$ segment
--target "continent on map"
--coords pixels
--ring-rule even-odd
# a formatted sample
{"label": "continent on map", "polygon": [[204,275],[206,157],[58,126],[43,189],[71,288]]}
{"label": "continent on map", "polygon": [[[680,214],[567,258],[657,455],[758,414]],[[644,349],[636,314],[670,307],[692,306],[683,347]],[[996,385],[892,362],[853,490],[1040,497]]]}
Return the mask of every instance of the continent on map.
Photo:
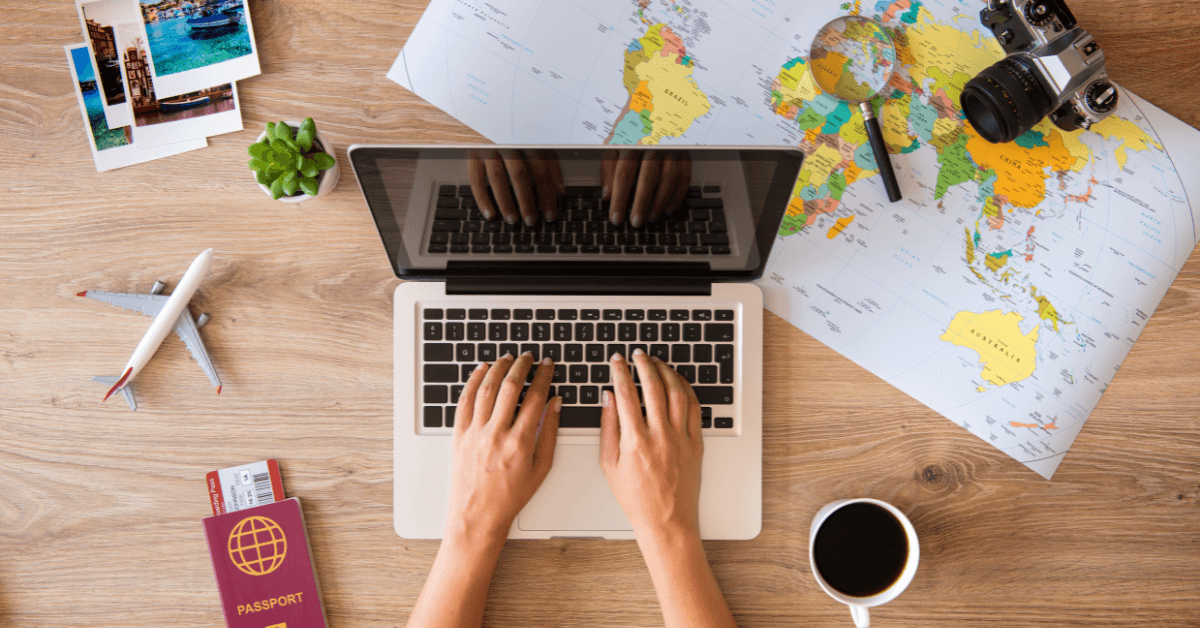
{"label": "continent on map", "polygon": [[[692,77],[694,62],[687,52],[682,39],[666,24],[657,23],[649,26],[645,35],[632,41],[624,54],[623,82],[629,97],[604,143],[630,145],[656,145],[665,137],[681,137],[697,118],[709,112],[711,103]],[[645,19],[641,12],[645,7],[639,8],[639,16]]]}
{"label": "continent on map", "polygon": [[1027,334],[1022,334],[1019,324],[1025,319],[1015,312],[1004,313],[999,309],[978,314],[967,310],[958,313],[940,339],[949,343],[975,351],[984,367],[981,374],[984,379],[996,386],[1001,386],[1028,378],[1036,368],[1036,347],[1040,325]]}

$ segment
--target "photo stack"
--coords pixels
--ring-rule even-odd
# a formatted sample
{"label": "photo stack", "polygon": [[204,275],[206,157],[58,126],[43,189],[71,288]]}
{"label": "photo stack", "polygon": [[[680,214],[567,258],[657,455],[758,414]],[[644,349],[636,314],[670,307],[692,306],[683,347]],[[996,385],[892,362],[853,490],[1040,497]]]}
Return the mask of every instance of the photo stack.
{"label": "photo stack", "polygon": [[97,171],[109,170],[207,146],[207,137],[243,129],[235,82],[261,73],[246,0],[75,0],[86,42],[65,47]]}

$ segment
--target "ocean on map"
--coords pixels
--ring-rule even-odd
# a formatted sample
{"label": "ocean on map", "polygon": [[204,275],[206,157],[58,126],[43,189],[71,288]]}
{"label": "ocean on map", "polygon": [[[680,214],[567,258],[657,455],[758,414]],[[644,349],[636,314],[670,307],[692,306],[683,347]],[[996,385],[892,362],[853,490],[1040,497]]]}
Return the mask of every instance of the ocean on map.
{"label": "ocean on map", "polygon": [[127,145],[128,141],[125,134],[126,127],[115,129],[109,129],[104,113],[102,99],[98,89],[81,93],[85,103],[90,124],[97,151]]}
{"label": "ocean on map", "polygon": [[235,27],[211,36],[193,37],[186,14],[178,17],[159,17],[157,21],[147,22],[145,26],[155,71],[158,76],[165,76],[215,64],[253,53],[245,17],[239,20]]}

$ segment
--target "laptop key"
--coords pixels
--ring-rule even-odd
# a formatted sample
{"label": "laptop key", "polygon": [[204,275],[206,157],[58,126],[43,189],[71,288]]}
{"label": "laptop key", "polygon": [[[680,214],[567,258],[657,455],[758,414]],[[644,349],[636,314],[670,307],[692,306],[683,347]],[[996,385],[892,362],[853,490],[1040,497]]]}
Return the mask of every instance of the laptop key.
{"label": "laptop key", "polygon": [[460,365],[461,378],[459,381],[463,383],[467,382],[474,371],[480,365],[476,362],[465,364]]}
{"label": "laptop key", "polygon": [[520,345],[519,350],[522,354],[528,351],[532,356],[532,364],[528,376],[529,381],[532,381],[532,377],[536,372],[541,358],[540,355],[540,345],[531,343],[525,343]]}
{"label": "laptop key", "polygon": [[555,320],[555,310],[551,309],[536,309],[536,317],[538,321],[547,320]]}
{"label": "laptop key", "polygon": [[488,310],[480,308],[475,308],[468,311],[468,317],[472,320],[486,320],[488,317]]}
{"label": "laptop key", "polygon": [[450,403],[457,404],[465,387],[466,386],[460,384],[450,386]]}
{"label": "laptop key", "polygon": [[654,323],[642,323],[639,327],[639,341],[649,343],[658,341],[658,325]]}
{"label": "laptop key", "polygon": [[440,185],[438,193],[439,197],[451,197],[455,196],[457,190],[456,186],[452,185]]}
{"label": "laptop key", "polygon": [[692,388],[696,393],[698,401],[703,405],[729,405],[733,404],[734,395],[732,386],[696,386]]}
{"label": "laptop key", "polygon": [[625,358],[626,354],[626,346],[623,344],[608,344],[606,350],[606,360],[611,360],[614,355],[620,355]]}
{"label": "laptop key", "polygon": [[557,247],[553,245],[540,245],[536,247],[537,253],[542,254],[555,254],[557,251]]}
{"label": "laptop key", "polygon": [[734,380],[734,346],[730,344],[716,345],[716,358],[719,368],[720,383],[725,384],[732,384]]}
{"label": "laptop key", "polygon": [[695,365],[687,364],[682,364],[675,367],[678,374],[682,377],[690,384],[696,384],[696,369]]}
{"label": "laptop key", "polygon": [[591,366],[591,375],[590,382],[599,384],[609,383],[610,373],[608,364],[595,364]]}
{"label": "laptop key", "polygon": [[655,357],[664,362],[668,362],[670,357],[668,344],[652,344],[650,347],[649,356]]}
{"label": "laptop key", "polygon": [[701,429],[707,429],[712,427],[712,416],[702,416],[701,425]]}
{"label": "laptop key", "polygon": [[467,323],[467,340],[478,342],[486,340],[486,324],[478,322]]}
{"label": "laptop key", "polygon": [[734,338],[734,325],[731,323],[705,323],[704,338],[704,342],[733,342]]}
{"label": "laptop key", "polygon": [[645,311],[638,309],[626,309],[624,315],[625,313],[625,320],[636,321],[640,321],[645,320]]}
{"label": "laptop key", "polygon": [[582,386],[580,389],[580,403],[591,405],[600,403],[599,396],[599,387],[595,386]]}
{"label": "laptop key", "polygon": [[442,208],[436,210],[434,217],[436,221],[460,221],[468,219],[468,212],[464,209],[458,209]]}
{"label": "laptop key", "polygon": [[490,310],[490,316],[492,320],[501,321],[511,320],[511,309],[494,308]]}
{"label": "laptop key", "polygon": [[715,313],[715,320],[720,321],[730,321],[734,320],[734,310],[717,310]]}
{"label": "laptop key", "polygon": [[488,341],[499,342],[508,340],[507,336],[508,328],[507,323],[488,323]]}
{"label": "laptop key", "polygon": [[690,246],[689,249],[689,255],[708,255],[708,247],[704,246]]}
{"label": "laptop key", "polygon": [[699,342],[702,338],[702,326],[697,323],[689,323],[683,325],[683,340],[686,342]]}
{"label": "laptop key", "polygon": [[547,343],[542,345],[543,356],[551,358],[556,363],[562,362],[562,345],[555,343]]}
{"label": "laptop key", "polygon": [[443,327],[442,323],[434,322],[427,322],[423,324],[423,338],[427,341],[439,341],[443,339]]}
{"label": "laptop key", "polygon": [[572,325],[569,323],[555,323],[553,327],[553,337],[556,342],[568,342],[572,340]]}
{"label": "laptop key", "polygon": [[652,321],[666,321],[668,317],[668,314],[666,310],[649,310],[648,315],[648,319]]}
{"label": "laptop key", "polygon": [[622,342],[631,342],[637,340],[637,324],[633,323],[622,323],[618,325],[618,339]]}
{"label": "laptop key", "polygon": [[477,346],[478,360],[486,362],[493,362],[498,358],[497,351],[497,345],[493,343],[482,343]]}
{"label": "laptop key", "polygon": [[460,208],[460,202],[458,198],[454,197],[440,197],[436,203],[436,209],[456,209]]}
{"label": "laptop key", "polygon": [[427,428],[437,428],[442,427],[442,406],[424,406],[423,426]]}
{"label": "laptop key", "polygon": [[712,320],[712,310],[692,310],[692,320],[701,321],[708,321]]}
{"label": "laptop key", "polygon": [[430,234],[430,244],[449,244],[450,234],[446,232],[435,232]]}
{"label": "laptop key", "polygon": [[449,406],[445,408],[445,427],[453,428],[455,419],[456,411],[457,408],[454,406]]}
{"label": "laptop key", "polygon": [[559,320],[568,320],[572,321],[578,319],[578,310],[572,309],[559,309],[557,312],[557,316]]}
{"label": "laptop key", "polygon": [[556,384],[561,384],[567,382],[567,369],[565,364],[554,364],[554,373],[551,381]]}
{"label": "laptop key", "polygon": [[670,320],[675,321],[689,321],[689,310],[670,310]]}
{"label": "laptop key", "polygon": [[466,309],[449,309],[446,313],[446,318],[450,320],[465,320],[466,316]]}
{"label": "laptop key", "polygon": [[622,252],[621,246],[609,245],[605,245],[602,249],[604,254],[618,254]]}
{"label": "laptop key", "polygon": [[589,342],[593,340],[594,336],[594,324],[590,323],[575,323],[575,340],[583,342]]}
{"label": "laptop key", "polygon": [[730,417],[718,417],[714,419],[714,424],[715,428],[722,429],[727,429],[733,427],[733,419]]}
{"label": "laptop key", "polygon": [[505,355],[511,355],[514,359],[520,355],[518,343],[500,343],[498,350],[502,358]]}
{"label": "laptop key", "polygon": [[721,233],[717,234],[704,234],[700,235],[700,246],[728,246],[730,242],[727,234]]}
{"label": "laptop key", "polygon": [[457,195],[460,197],[469,197],[473,198],[473,192],[470,185],[464,185],[466,184],[457,186]]}
{"label": "laptop key", "polygon": [[713,365],[702,365],[699,369],[698,383],[703,384],[717,384],[717,367]]}
{"label": "laptop key", "polygon": [[464,323],[458,322],[453,323],[447,323],[445,326],[446,340],[455,341],[459,341],[465,339],[465,327]]}
{"label": "laptop key", "polygon": [[535,252],[535,248],[530,245],[517,245],[515,248],[515,252],[519,254],[531,254]]}
{"label": "laptop key", "polygon": [[432,383],[459,383],[459,372],[458,365],[454,364],[424,364],[424,381]]}
{"label": "laptop key", "polygon": [[448,246],[445,244],[431,244],[428,248],[428,252],[432,254],[443,254],[448,252]]}
{"label": "laptop key", "polygon": [[610,321],[618,321],[622,320],[622,311],[618,309],[607,309],[603,310],[603,320]]}
{"label": "laptop key", "polygon": [[560,418],[560,427],[575,428],[596,428],[600,427],[601,416],[602,408],[595,406],[565,406],[561,409]]}
{"label": "laptop key", "polygon": [[471,252],[475,254],[486,254],[491,252],[491,247],[486,244],[475,244],[471,246]]}
{"label": "laptop key", "polygon": [[448,362],[453,361],[454,355],[454,346],[450,343],[426,343],[424,346],[424,362]]}
{"label": "laptop key", "polygon": [[565,347],[565,362],[583,362],[583,345],[579,344],[567,344]]}
{"label": "laptop key", "polygon": [[466,233],[477,233],[482,231],[482,221],[467,221],[462,224],[462,231]]}
{"label": "laptop key", "polygon": [[441,385],[424,385],[423,397],[424,403],[431,404],[443,404],[448,402],[449,396],[449,391],[447,386]]}
{"label": "laptop key", "polygon": [[585,358],[587,362],[603,362],[605,359],[605,350],[603,344],[588,344],[585,348]]}
{"label": "laptop key", "polygon": [[596,325],[596,339],[603,342],[611,342],[615,340],[616,332],[616,325],[613,323],[600,323]]}
{"label": "laptop key", "polygon": [[687,363],[691,361],[691,346],[686,344],[677,344],[671,346],[671,353],[670,362],[677,364]]}
{"label": "laptop key", "polygon": [[455,346],[455,357],[457,362],[473,362],[476,360],[475,355],[475,351],[476,345],[469,343],[460,343]]}
{"label": "laptop key", "polygon": [[507,254],[513,252],[513,247],[509,245],[497,245],[493,247],[492,252],[499,254]]}
{"label": "laptop key", "polygon": [[541,342],[547,341],[551,339],[551,323],[534,323],[532,326],[532,336],[533,340]]}
{"label": "laptop key", "polygon": [[691,362],[703,363],[712,362],[712,345],[703,344],[692,345],[693,356]]}
{"label": "laptop key", "polygon": [[586,364],[571,364],[568,368],[568,375],[570,383],[588,383],[588,368]]}
{"label": "laptop key", "polygon": [[528,323],[513,323],[510,327],[510,331],[512,340],[520,342],[528,341],[530,334],[530,327]]}
{"label": "laptop key", "polygon": [[581,319],[587,321],[596,321],[600,320],[600,310],[593,309],[581,310]]}
{"label": "laptop key", "polygon": [[665,342],[679,342],[680,338],[680,332],[681,328],[679,323],[665,323],[661,326],[662,340]]}
{"label": "laptop key", "polygon": [[470,234],[462,233],[453,233],[449,235],[449,240],[452,245],[465,245],[470,244]]}
{"label": "laptop key", "polygon": [[558,386],[557,391],[558,395],[562,397],[562,401],[564,405],[572,405],[578,403],[577,388],[576,386]]}
{"label": "laptop key", "polygon": [[458,232],[461,227],[461,222],[457,220],[435,220],[432,226],[432,231],[436,232],[440,231],[449,232]]}
{"label": "laptop key", "polygon": [[601,247],[593,245],[585,245],[580,247],[580,252],[584,254],[597,254],[601,253]]}

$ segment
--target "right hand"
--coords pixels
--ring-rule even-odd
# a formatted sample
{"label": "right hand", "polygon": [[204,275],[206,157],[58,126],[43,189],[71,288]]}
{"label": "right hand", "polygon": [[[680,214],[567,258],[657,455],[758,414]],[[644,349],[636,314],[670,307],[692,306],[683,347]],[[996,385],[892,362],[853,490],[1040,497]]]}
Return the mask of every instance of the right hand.
{"label": "right hand", "polygon": [[661,534],[699,533],[699,495],[703,443],[701,435],[701,407],[691,385],[667,365],[656,358],[652,359],[638,349],[633,356],[643,389],[646,413],[643,418],[638,396],[627,362],[619,354],[612,358],[614,393],[605,392],[601,426],[601,465],[611,489],[639,538]]}
{"label": "right hand", "polygon": [[639,228],[647,222],[654,222],[664,215],[671,214],[682,205],[692,178],[692,162],[688,151],[632,150],[606,151],[601,161],[602,173],[602,200],[610,200],[610,221],[614,224],[622,224],[627,214],[632,227]]}
{"label": "right hand", "polygon": [[551,151],[505,149],[501,150],[470,150],[468,156],[468,172],[473,195],[486,220],[500,216],[511,225],[523,219],[528,227],[537,223],[539,209],[545,220],[552,221],[557,218],[558,199],[565,190],[560,163]]}

